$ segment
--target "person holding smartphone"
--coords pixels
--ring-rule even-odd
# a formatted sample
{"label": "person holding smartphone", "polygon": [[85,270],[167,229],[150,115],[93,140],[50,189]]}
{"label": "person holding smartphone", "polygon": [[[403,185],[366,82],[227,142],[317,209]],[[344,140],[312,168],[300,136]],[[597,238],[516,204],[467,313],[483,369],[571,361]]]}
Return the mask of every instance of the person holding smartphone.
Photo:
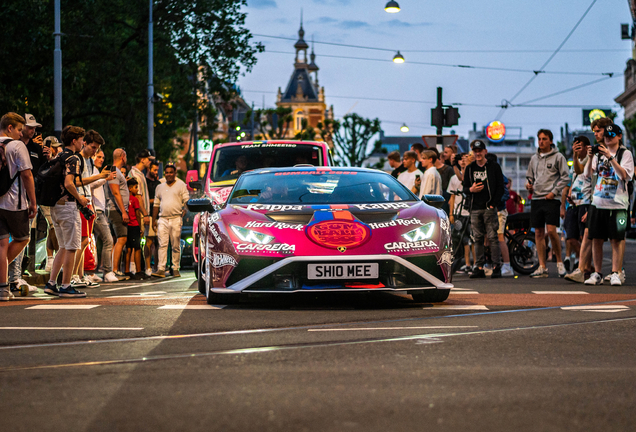
{"label": "person holding smartphone", "polygon": [[[418,158],[417,153],[413,151],[405,151],[403,159],[403,164],[406,169],[407,170],[398,175],[397,180],[414,193],[419,196],[419,188],[421,181],[423,174],[416,166]],[[416,181],[418,178],[420,181]]]}
{"label": "person holding smartphone", "polygon": [[475,268],[469,278],[482,278],[487,277],[483,268],[485,263],[484,250],[484,240],[486,236],[489,241],[493,266],[492,278],[500,278],[502,274],[501,252],[498,239],[498,230],[499,224],[497,207],[501,202],[504,192],[504,180],[501,168],[497,162],[486,158],[487,151],[485,143],[481,140],[474,140],[471,144],[475,160],[465,169],[463,183],[463,190],[466,197],[466,207],[470,209],[472,231],[475,245]]}

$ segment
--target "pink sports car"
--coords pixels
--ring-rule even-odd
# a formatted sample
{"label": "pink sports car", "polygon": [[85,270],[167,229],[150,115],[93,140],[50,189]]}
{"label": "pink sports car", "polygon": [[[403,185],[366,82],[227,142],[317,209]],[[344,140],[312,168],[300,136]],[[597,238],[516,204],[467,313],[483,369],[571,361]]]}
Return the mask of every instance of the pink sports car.
{"label": "pink sports car", "polygon": [[213,205],[208,198],[190,200],[187,205],[192,212],[200,212],[198,260],[199,288],[210,304],[227,304],[239,302],[242,293],[289,293],[307,291],[407,291],[417,302],[438,302],[446,300],[452,287],[450,267],[452,263],[449,219],[440,208],[444,198],[437,196],[428,196],[422,201],[390,175],[380,171],[361,168],[295,167],[291,168],[264,168],[243,173],[237,181],[227,201],[221,205]]}

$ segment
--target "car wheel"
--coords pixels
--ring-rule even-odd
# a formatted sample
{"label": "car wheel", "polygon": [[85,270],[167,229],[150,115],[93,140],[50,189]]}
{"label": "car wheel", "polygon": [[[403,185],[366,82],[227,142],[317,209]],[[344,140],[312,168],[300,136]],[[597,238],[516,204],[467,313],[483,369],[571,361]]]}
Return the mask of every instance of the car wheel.
{"label": "car wheel", "polygon": [[410,293],[414,301],[420,303],[434,303],[446,301],[450,293],[450,289],[428,289],[426,290],[421,290]]}
{"label": "car wheel", "polygon": [[195,268],[195,272],[198,282],[198,289],[201,294],[206,295],[206,285],[207,283],[202,276],[203,270],[203,263],[201,258],[200,247],[199,250],[197,254],[198,256],[198,262]]}
{"label": "car wheel", "polygon": [[[200,279],[200,270],[201,262],[200,251],[200,247],[197,247],[196,262],[194,262],[194,267],[195,279],[198,280]],[[197,245],[197,241],[196,238],[193,244]]]}

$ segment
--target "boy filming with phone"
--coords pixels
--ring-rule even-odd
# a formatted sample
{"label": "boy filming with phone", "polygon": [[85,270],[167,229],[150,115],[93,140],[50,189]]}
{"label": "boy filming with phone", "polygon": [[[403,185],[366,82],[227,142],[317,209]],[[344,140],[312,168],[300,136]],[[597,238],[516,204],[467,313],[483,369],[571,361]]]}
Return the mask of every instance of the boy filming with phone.
{"label": "boy filming with phone", "polygon": [[484,240],[486,236],[489,241],[493,266],[492,278],[500,278],[502,269],[501,254],[497,233],[499,224],[497,205],[501,202],[504,192],[504,180],[501,168],[496,161],[487,161],[486,156],[487,152],[485,143],[481,140],[474,140],[471,144],[475,160],[464,171],[463,188],[467,203],[466,208],[470,209],[471,223],[475,246],[475,268],[469,278],[486,278],[483,267],[485,263],[484,252]]}
{"label": "boy filming with phone", "polygon": [[407,170],[398,175],[398,181],[401,183],[414,193],[419,196],[419,184],[420,182],[416,180],[419,176],[420,181],[422,176],[422,172],[418,169],[416,165],[417,161],[417,154],[413,151],[405,151],[403,159],[403,164],[406,169]]}

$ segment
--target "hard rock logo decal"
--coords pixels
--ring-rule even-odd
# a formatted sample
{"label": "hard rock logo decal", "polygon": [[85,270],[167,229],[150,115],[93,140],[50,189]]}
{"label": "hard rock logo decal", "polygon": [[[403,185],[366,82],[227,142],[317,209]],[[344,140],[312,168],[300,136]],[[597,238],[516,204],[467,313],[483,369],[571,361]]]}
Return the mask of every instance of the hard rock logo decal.
{"label": "hard rock logo decal", "polygon": [[349,248],[353,248],[361,246],[369,240],[371,236],[370,228],[365,224],[356,219],[349,211],[335,211],[333,212],[316,212],[312,220],[306,228],[306,234],[310,240],[319,245],[327,248],[336,249],[343,253]]}

